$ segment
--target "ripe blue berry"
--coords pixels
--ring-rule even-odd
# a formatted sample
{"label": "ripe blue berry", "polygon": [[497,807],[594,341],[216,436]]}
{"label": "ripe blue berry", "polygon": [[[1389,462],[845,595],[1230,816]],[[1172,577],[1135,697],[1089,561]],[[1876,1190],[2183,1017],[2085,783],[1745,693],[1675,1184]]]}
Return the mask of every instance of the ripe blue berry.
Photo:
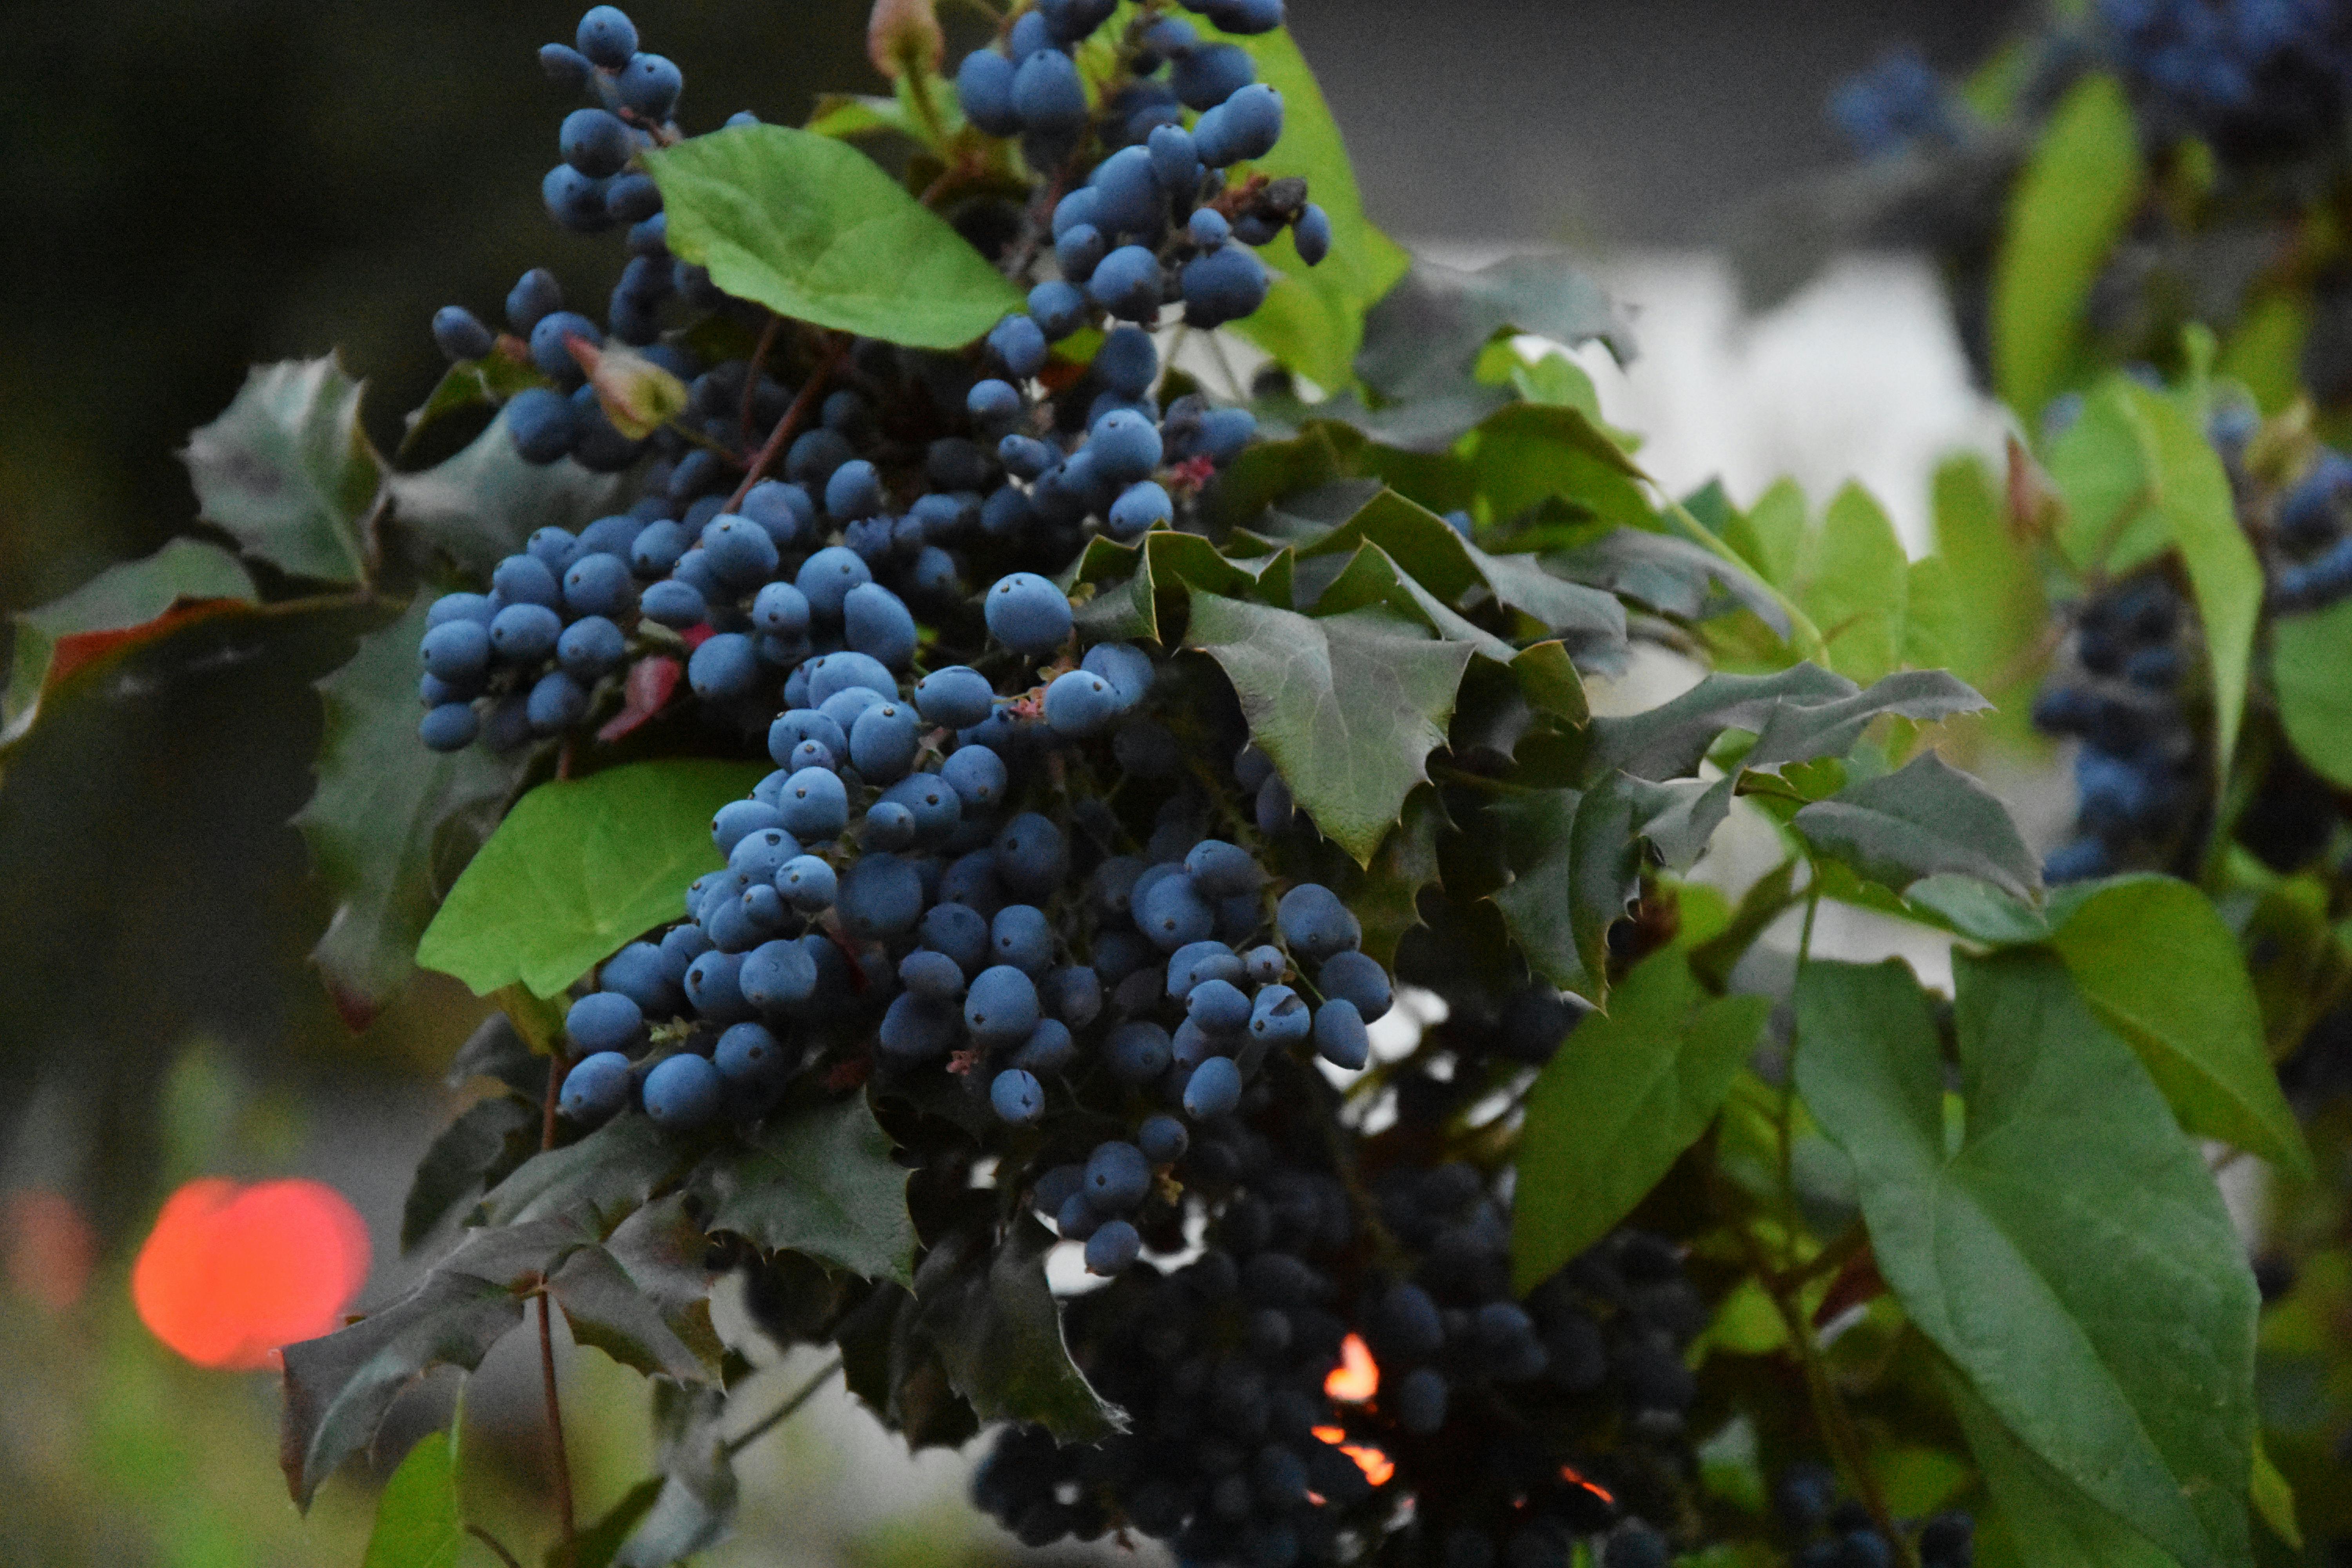
{"label": "ripe blue berry", "polygon": [[1019,1126],[1033,1125],[1042,1119],[1045,1110],[1043,1086],[1033,1073],[1017,1067],[998,1073],[990,1086],[991,1104],[1000,1118],[1007,1123]]}
{"label": "ripe blue berry", "polygon": [[1111,251],[1095,269],[1087,285],[1089,297],[1110,314],[1125,321],[1148,323],[1156,318],[1162,301],[1164,276],[1158,259],[1151,250],[1139,245],[1129,245]]}
{"label": "ripe blue berry", "polygon": [[1080,1192],[1097,1213],[1110,1215],[1130,1212],[1139,1206],[1150,1191],[1151,1173],[1150,1163],[1133,1143],[1111,1140],[1097,1146],[1087,1163]]}
{"label": "ripe blue berry", "polygon": [[629,1096],[630,1064],[627,1058],[614,1051],[604,1051],[590,1055],[572,1066],[564,1077],[558,1104],[563,1114],[577,1122],[591,1123],[604,1121],[625,1106]]}
{"label": "ripe blue berry", "polygon": [[1033,573],[1016,572],[999,579],[987,595],[984,616],[989,633],[1015,652],[1040,658],[1062,645],[1073,626],[1069,599],[1048,580]]}
{"label": "ripe blue berry", "polygon": [[698,1055],[688,1053],[670,1057],[654,1067],[644,1081],[642,1095],[646,1114],[658,1126],[668,1131],[688,1131],[699,1127],[717,1118],[723,1101],[726,1083],[712,1062]]}
{"label": "ripe blue berry", "polygon": [[429,750],[445,753],[461,751],[473,742],[479,731],[479,719],[470,702],[450,701],[430,707],[419,722],[419,738]]}
{"label": "ripe blue berry", "polygon": [[1085,1259],[1087,1271],[1097,1276],[1116,1276],[1133,1265],[1140,1256],[1141,1237],[1134,1226],[1125,1219],[1111,1219],[1101,1224],[1085,1242]]}
{"label": "ripe blue berry", "polygon": [[926,723],[954,730],[969,729],[988,717],[994,697],[987,679],[965,666],[952,666],[931,672],[916,684],[914,697],[916,707]]}
{"label": "ripe blue berry", "polygon": [[638,33],[627,15],[611,5],[599,5],[587,11],[579,22],[575,41],[579,53],[595,65],[614,71],[627,65],[637,47]]}
{"label": "ripe blue berry", "polygon": [[966,994],[963,1016],[966,1027],[982,1047],[1008,1046],[1025,1038],[1040,1021],[1038,1001],[1034,981],[1018,968],[997,963],[982,971],[972,981]]}

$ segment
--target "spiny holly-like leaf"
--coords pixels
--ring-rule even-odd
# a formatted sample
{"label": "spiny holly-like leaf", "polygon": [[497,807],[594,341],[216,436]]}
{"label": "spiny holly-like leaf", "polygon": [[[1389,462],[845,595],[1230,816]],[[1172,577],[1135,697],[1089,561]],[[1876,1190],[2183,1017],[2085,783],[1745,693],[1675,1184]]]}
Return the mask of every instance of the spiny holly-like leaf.
{"label": "spiny holly-like leaf", "polygon": [[1914,1322],[1959,1369],[2001,1425],[2053,1472],[2191,1568],[2249,1562],[2246,1508],[2253,1436],[2252,1359],[2258,1293],[2212,1176],[2128,1047],[2096,1022],[2055,957],[2019,953],[1955,960],[1957,1026],[1966,1111],[1958,1150],[1948,1144],[1943,1063],[1925,996],[1900,963],[1871,967],[1815,961],[1798,981],[1796,1080],[1809,1109],[1853,1161],[1877,1266]]}
{"label": "spiny holly-like leaf", "polygon": [[534,1155],[488,1193],[478,1209],[478,1223],[504,1227],[562,1216],[591,1238],[602,1238],[691,1164],[695,1152],[681,1141],[666,1135],[643,1115],[623,1113],[575,1142]]}
{"label": "spiny holly-like leaf", "polygon": [[228,552],[201,541],[175,538],[149,557],[111,566],[70,594],[14,617],[14,643],[5,691],[0,691],[0,747],[15,742],[31,730],[45,698],[68,678],[97,660],[134,648],[196,616],[229,605],[252,604],[256,595],[247,570]]}
{"label": "spiny holly-like leaf", "polygon": [[921,1330],[937,1347],[954,1388],[983,1420],[1013,1420],[1043,1426],[1064,1443],[1095,1441],[1124,1427],[1124,1415],[1101,1400],[1071,1361],[1062,1335],[1058,1309],[1046,1285],[1043,1261],[1055,1238],[1033,1218],[1023,1217],[995,1244],[966,1233],[935,1247],[926,1259],[916,1284]]}
{"label": "spiny holly-like leaf", "polygon": [[1637,964],[1615,991],[1609,1014],[1585,1018],[1538,1079],[1530,1094],[1517,1157],[1511,1247],[1515,1285],[1522,1293],[1541,1282],[1620,1222],[1714,1121],[1761,1030],[1771,999],[1760,995],[1707,999],[1693,976],[1686,955],[1691,937],[1711,934],[1699,928]]}
{"label": "spiny holly-like leaf", "polygon": [[764,770],[749,764],[698,759],[676,759],[622,766],[577,781],[550,781],[519,800],[455,884],[418,945],[417,963],[459,978],[480,995],[519,981],[540,996],[555,996],[590,967],[648,929],[677,915],[680,889],[722,863],[710,837],[710,819],[719,806],[748,795]]}
{"label": "spiny holly-like leaf", "polygon": [[1388,292],[1412,264],[1410,257],[1368,220],[1342,135],[1308,64],[1286,27],[1250,36],[1225,36],[1189,16],[1204,35],[1236,44],[1252,57],[1255,76],[1283,95],[1284,135],[1271,153],[1244,170],[1274,178],[1304,177],[1312,198],[1331,218],[1330,253],[1315,268],[1303,263],[1287,229],[1261,252],[1277,278],[1264,305],[1234,328],[1285,365],[1332,393],[1349,386],[1368,308]]}
{"label": "spiny holly-like leaf", "polygon": [[383,1416],[407,1384],[436,1365],[452,1364],[471,1371],[503,1333],[521,1321],[524,1295],[571,1250],[588,1239],[567,1219],[475,1232],[406,1295],[351,1326],[284,1349],[284,1405],[280,1461],[296,1502],[306,1510],[319,1485],[348,1458],[370,1443]]}
{"label": "spiny holly-like leaf", "polygon": [[1023,297],[946,221],[925,207],[864,153],[828,136],[780,126],[756,125],[718,131],[645,156],[646,163],[663,194],[670,247],[681,259],[708,268],[717,287],[795,320],[915,347],[954,350],[983,335],[1006,313],[1022,309]]}
{"label": "spiny holly-like leaf", "polygon": [[376,503],[383,469],[357,420],[363,386],[346,375],[332,354],[320,359],[254,367],[226,413],[193,433],[182,455],[199,499],[202,518],[231,532],[244,550],[293,575],[336,583],[359,583],[369,576],[371,551],[362,539],[362,526]]}
{"label": "spiny holly-like leaf", "polygon": [[1620,527],[1601,539],[1553,558],[1558,569],[1575,581],[1625,596],[1666,615],[1695,621],[1736,605],[1752,611],[1784,639],[1790,634],[1790,619],[1778,600],[1751,574],[1688,541],[1633,527]]}
{"label": "spiny holly-like leaf", "polygon": [[1445,741],[1444,726],[1472,649],[1467,644],[1430,639],[1418,627],[1385,610],[1369,607],[1323,620],[1195,591],[1192,597],[1188,645],[1207,651],[1233,681],[1256,742],[1273,760],[1300,806],[1311,814],[1321,831],[1363,863],[1375,852],[1413,786],[1426,780],[1425,758]]}
{"label": "spiny holly-like leaf", "polygon": [[743,1149],[723,1155],[709,1167],[705,1177],[715,1201],[710,1228],[741,1235],[766,1251],[793,1250],[825,1260],[866,1278],[911,1284],[916,1236],[905,1202],[908,1173],[893,1163],[890,1143],[862,1095],[854,1094],[785,1118],[773,1118],[745,1135]]}
{"label": "spiny holly-like leaf", "polygon": [[2026,847],[2004,805],[1975,780],[1945,763],[1934,752],[1924,752],[1897,772],[1850,785],[1832,798],[1804,806],[1793,818],[1794,826],[1818,851],[1836,857],[1867,878],[1899,892],[1916,880],[1941,873],[1959,873],[1978,878],[2020,898],[2032,899],[2040,888],[2039,859]]}
{"label": "spiny holly-like leaf", "polygon": [[1759,767],[1848,755],[1869,723],[1882,715],[1895,714],[1919,721],[1932,721],[1960,713],[1981,711],[1990,706],[1982,696],[1944,670],[1912,670],[1889,675],[1853,697],[1814,704],[1783,704],[1771,713],[1745,761],[1747,766]]}
{"label": "spiny holly-like leaf", "polygon": [[1621,358],[1631,358],[1631,346],[1621,316],[1603,290],[1580,271],[1554,256],[1529,255],[1507,258],[1476,271],[1464,271],[1423,259],[1366,314],[1364,346],[1357,365],[1366,383],[1391,399],[1416,400],[1452,388],[1470,376],[1485,346],[1505,330],[1530,333],[1570,345],[1602,338]]}
{"label": "spiny holly-like leaf", "polygon": [[1819,527],[1807,538],[1800,567],[1799,604],[1826,640],[1830,663],[1838,672],[1858,681],[1874,681],[1901,667],[1908,621],[1909,560],[1885,510],[1859,485],[1848,484],[1834,497]]}
{"label": "spiny holly-like leaf", "polygon": [[455,753],[434,753],[420,743],[415,731],[417,648],[428,607],[421,596],[399,620],[362,639],[352,660],[317,685],[326,715],[313,795],[293,821],[307,841],[315,871],[335,896],[335,913],[311,954],[346,1020],[359,1028],[405,983],[443,886],[436,874],[487,834],[491,814],[517,784],[525,754],[499,758],[478,745]]}
{"label": "spiny holly-like leaf", "polygon": [[2352,666],[2352,600],[2345,600],[2317,612],[2277,616],[2272,626],[2270,658],[2272,682],[2277,693],[2281,719],[2297,756],[2339,788],[2352,788],[2352,684],[2344,675]]}
{"label": "spiny holly-like leaf", "polygon": [[2094,1013],[2135,1048],[2189,1131],[2229,1142],[2299,1173],[2310,1170],[2309,1153],[2266,1055],[2262,1016],[2237,938],[2202,892],[2189,883],[2165,877],[2134,876],[2099,884],[2053,919],[2053,943]]}
{"label": "spiny holly-like leaf", "polygon": [[404,1251],[419,1243],[446,1214],[480,1194],[487,1183],[495,1183],[518,1167],[539,1144],[542,1114],[541,1107],[511,1093],[482,1100],[459,1115],[435,1141],[416,1168],[404,1208],[400,1244]]}
{"label": "spiny holly-like leaf", "polygon": [[1620,718],[1596,718],[1589,728],[1592,742],[1586,765],[1589,777],[1598,778],[1620,769],[1640,778],[1664,779],[1694,773],[1709,748],[1727,729],[1762,731],[1783,704],[1818,704],[1853,697],[1858,689],[1853,682],[1808,663],[1763,676],[1713,674],[1685,693],[1652,710]]}
{"label": "spiny holly-like leaf", "polygon": [[548,1290],[562,1310],[575,1338],[646,1376],[661,1374],[684,1383],[706,1382],[715,1378],[720,1346],[709,1325],[707,1301],[698,1315],[681,1313],[675,1323],[606,1247],[591,1246],[574,1250],[549,1280]]}
{"label": "spiny holly-like leaf", "polygon": [[529,464],[518,454],[503,412],[467,447],[431,469],[392,475],[388,480],[397,521],[441,550],[463,571],[485,579],[501,558],[521,551],[530,534],[541,527],[554,526],[574,531],[611,509],[620,486],[616,476],[595,474],[568,460],[546,465]]}
{"label": "spiny holly-like leaf", "polygon": [[1437,637],[1466,644],[1475,652],[1497,663],[1509,664],[1517,657],[1510,644],[1484,630],[1446,605],[1376,544],[1360,543],[1345,567],[1314,602],[1316,614],[1327,617],[1371,605],[1384,605],[1400,616],[1419,622]]}
{"label": "spiny holly-like leaf", "polygon": [[414,1446],[383,1488],[362,1568],[455,1568],[464,1533],[459,1513],[455,1471],[457,1434],[454,1428],[448,1434],[430,1433]]}
{"label": "spiny holly-like leaf", "polygon": [[1490,807],[1504,828],[1506,858],[1513,880],[1491,895],[1514,942],[1521,947],[1531,968],[1555,985],[1600,1005],[1606,999],[1606,931],[1637,890],[1640,848],[1633,837],[1634,804],[1621,790],[1603,787],[1591,791],[1547,790],[1509,797]]}
{"label": "spiny holly-like leaf", "polygon": [[1439,880],[1438,838],[1453,827],[1437,790],[1424,785],[1407,798],[1400,825],[1388,835],[1348,902],[1363,927],[1362,950],[1386,966],[1392,963],[1398,943],[1406,932],[1422,923],[1418,907],[1419,891]]}

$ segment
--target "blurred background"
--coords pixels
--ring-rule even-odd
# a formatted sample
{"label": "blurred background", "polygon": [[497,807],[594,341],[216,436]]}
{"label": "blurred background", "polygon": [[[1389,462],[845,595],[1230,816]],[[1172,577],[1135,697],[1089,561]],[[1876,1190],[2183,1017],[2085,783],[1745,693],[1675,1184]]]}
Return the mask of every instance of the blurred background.
{"label": "blurred background", "polygon": [[[357,1563],[373,1500],[362,1478],[331,1484],[310,1521],[297,1520],[275,1469],[276,1385],[266,1373],[202,1369],[160,1344],[131,1308],[131,1257],[169,1192],[192,1176],[316,1178],[349,1200],[373,1240],[368,1302],[398,1287],[397,1215],[415,1160],[456,1105],[439,1075],[484,1005],[430,975],[359,1036],[340,1021],[303,958],[327,917],[289,819],[307,797],[320,721],[307,683],[347,657],[360,624],[224,645],[169,677],[131,663],[108,695],[47,723],[0,781],[0,1563]],[[604,292],[618,250],[555,230],[536,196],[565,103],[532,64],[538,43],[571,35],[576,2],[110,0],[74,5],[0,4],[16,106],[0,134],[0,177],[17,211],[0,359],[0,612],[42,604],[189,528],[196,508],[173,451],[232,397],[248,363],[338,351],[369,386],[365,422],[384,451],[442,371],[425,324],[441,303],[491,309],[525,267],[550,265],[584,296]],[[1939,0],[1290,0],[1290,19],[1349,136],[1372,217],[1413,248],[1461,262],[1536,246],[1575,251],[1632,306],[1643,357],[1601,386],[1610,417],[1649,437],[1644,460],[1676,489],[1720,475],[1741,501],[1789,472],[1820,502],[1848,475],[1873,484],[1916,547],[1935,457],[1997,441],[1999,426],[1969,384],[1932,271],[1903,257],[1853,257],[1768,319],[1745,319],[1717,244],[1740,205],[1848,156],[1821,108],[1833,84],[1904,41],[1949,70],[1981,58],[2023,7]],[[840,1403],[747,1453],[744,1530],[715,1560],[929,1563],[994,1559],[1013,1548],[962,1509],[954,1456],[919,1461]],[[797,122],[819,90],[878,90],[863,50],[865,0],[676,0],[629,6],[648,41],[687,71],[683,121],[700,130],[740,108]],[[637,1378],[591,1354],[570,1370],[586,1514],[644,1472]],[[491,1448],[478,1516],[527,1507],[540,1462],[518,1341],[495,1354],[467,1425]],[[426,1389],[395,1424],[383,1454],[446,1414],[448,1391]]]}

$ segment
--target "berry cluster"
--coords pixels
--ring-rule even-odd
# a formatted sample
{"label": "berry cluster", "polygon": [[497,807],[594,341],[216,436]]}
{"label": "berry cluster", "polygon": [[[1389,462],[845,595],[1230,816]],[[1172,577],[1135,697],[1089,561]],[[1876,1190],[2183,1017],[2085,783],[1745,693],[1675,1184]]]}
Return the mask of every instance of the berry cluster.
{"label": "berry cluster", "polygon": [[2340,133],[2352,86],[2352,24],[2327,0],[2101,0],[2096,8],[2107,57],[2141,91],[2144,113],[2151,110],[2174,131],[2187,129],[2208,138],[2225,155],[2289,155],[2328,149]]}
{"label": "berry cluster", "polygon": [[1962,112],[1937,75],[1916,48],[1906,47],[1888,51],[1866,69],[1845,79],[1833,90],[1828,105],[1831,118],[1854,148],[1867,158],[1900,153],[1913,147],[1947,144],[1958,141],[1963,122]]}
{"label": "berry cluster", "polygon": [[[1853,1500],[1840,1500],[1837,1478],[1828,1468],[1808,1461],[1788,1466],[1773,1486],[1773,1502],[1780,1522],[1795,1550],[1794,1568],[1890,1568],[1898,1559],[1895,1544],[1874,1526],[1867,1510]],[[1974,1561],[1973,1521],[1964,1513],[1949,1512],[1927,1520],[1919,1525],[1911,1543],[1921,1568],[1966,1568]]]}
{"label": "berry cluster", "polygon": [[2270,595],[2273,607],[2284,613],[2322,608],[2352,594],[2352,531],[2346,528],[2347,507],[2352,507],[2352,461],[2332,448],[2323,448],[2304,476],[2278,497],[2268,534],[2273,555]]}
{"label": "berry cluster", "polygon": [[2179,595],[2167,577],[2149,572],[2126,580],[2077,606],[2070,647],[2072,667],[2063,678],[2045,688],[2032,707],[2033,722],[2045,733],[2080,740],[2074,761],[2078,804],[2077,836],[2051,855],[2043,870],[2049,881],[2063,882],[2109,875],[2144,850],[2160,856],[2168,849],[2200,799],[2195,779],[2200,753],[2181,702],[2184,628],[2189,620]]}

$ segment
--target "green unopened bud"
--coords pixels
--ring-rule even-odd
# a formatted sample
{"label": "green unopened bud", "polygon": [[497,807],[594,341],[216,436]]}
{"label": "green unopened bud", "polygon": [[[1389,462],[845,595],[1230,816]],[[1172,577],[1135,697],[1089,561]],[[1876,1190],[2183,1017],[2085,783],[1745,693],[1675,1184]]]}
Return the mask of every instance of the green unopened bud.
{"label": "green unopened bud", "polygon": [[876,0],[869,17],[867,42],[869,59],[884,77],[895,81],[907,73],[937,74],[944,58],[944,36],[936,15],[935,0]]}
{"label": "green unopened bud", "polygon": [[606,416],[619,432],[631,440],[642,439],[686,410],[688,401],[688,388],[677,376],[646,357],[623,347],[600,348],[574,336],[566,344],[587,375]]}

